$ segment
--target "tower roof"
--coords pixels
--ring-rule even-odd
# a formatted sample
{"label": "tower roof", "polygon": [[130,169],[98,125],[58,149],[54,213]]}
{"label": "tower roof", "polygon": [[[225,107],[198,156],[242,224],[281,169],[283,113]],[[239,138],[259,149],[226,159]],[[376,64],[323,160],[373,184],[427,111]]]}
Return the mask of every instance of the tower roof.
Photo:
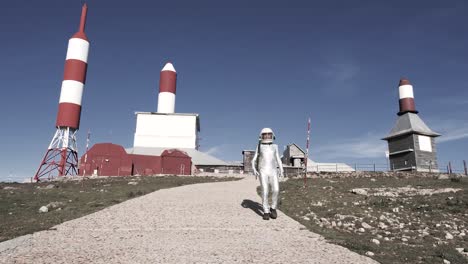
{"label": "tower roof", "polygon": [[387,140],[395,137],[407,134],[418,134],[425,135],[433,137],[437,137],[441,135],[431,130],[418,115],[410,112],[408,112],[398,117],[396,123],[390,132],[383,140]]}

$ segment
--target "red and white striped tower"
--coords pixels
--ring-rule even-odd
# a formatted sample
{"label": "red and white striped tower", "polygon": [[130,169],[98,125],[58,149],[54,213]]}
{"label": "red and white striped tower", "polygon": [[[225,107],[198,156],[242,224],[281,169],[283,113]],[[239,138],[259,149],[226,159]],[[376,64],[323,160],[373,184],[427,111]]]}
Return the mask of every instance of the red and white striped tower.
{"label": "red and white striped tower", "polygon": [[157,112],[160,113],[174,113],[175,111],[176,82],[177,76],[176,72],[172,63],[168,62],[161,71],[160,75],[159,90]]}
{"label": "red and white striped tower", "polygon": [[409,112],[417,114],[419,112],[415,110],[414,96],[413,91],[413,87],[410,83],[406,78],[402,78],[399,83],[399,104],[400,110],[397,115],[402,115]]}
{"label": "red and white striped tower", "polygon": [[64,72],[64,76],[61,88],[61,92],[59,102],[59,107],[56,122],[56,132],[43,159],[35,176],[35,180],[38,181],[45,177],[51,178],[56,176],[77,175],[78,159],[76,140],[76,133],[79,128],[83,90],[86,78],[87,65],[89,46],[89,42],[85,34],[85,29],[87,9],[87,5],[83,4],[81,18],[78,32],[74,34],[68,43]]}

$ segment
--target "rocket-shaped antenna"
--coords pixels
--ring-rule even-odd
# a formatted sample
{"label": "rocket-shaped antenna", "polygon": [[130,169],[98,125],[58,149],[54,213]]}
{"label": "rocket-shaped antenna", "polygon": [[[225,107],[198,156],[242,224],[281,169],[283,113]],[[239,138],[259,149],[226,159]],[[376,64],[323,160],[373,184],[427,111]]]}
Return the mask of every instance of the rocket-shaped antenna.
{"label": "rocket-shaped antenna", "polygon": [[85,3],[82,8],[82,12],[81,16],[79,30],[77,31],[81,32],[84,32],[85,30],[86,21],[87,9],[87,4]]}
{"label": "rocket-shaped antenna", "polygon": [[400,80],[399,85],[399,105],[400,110],[398,113],[399,116],[409,112],[417,114],[418,112],[415,108],[414,96],[413,91],[413,87],[407,78],[402,77]]}
{"label": "rocket-shaped antenna", "polygon": [[79,30],[69,39],[65,63],[63,79],[62,83],[56,122],[56,132],[35,176],[35,180],[38,181],[46,177],[64,176],[69,175],[77,175],[78,163],[78,159],[76,139],[76,135],[79,128],[82,105],[83,90],[85,85],[88,60],[88,55],[90,43],[84,31],[86,22],[87,6],[85,3],[82,8]]}

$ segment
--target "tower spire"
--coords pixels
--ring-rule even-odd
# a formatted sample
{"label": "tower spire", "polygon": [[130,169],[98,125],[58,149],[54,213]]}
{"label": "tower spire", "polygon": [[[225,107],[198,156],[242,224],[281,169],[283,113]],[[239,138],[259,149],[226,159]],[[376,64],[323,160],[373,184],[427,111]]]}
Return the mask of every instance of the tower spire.
{"label": "tower spire", "polygon": [[82,8],[82,12],[80,21],[79,30],[77,31],[81,32],[84,32],[85,30],[86,21],[87,11],[87,5],[85,2]]}

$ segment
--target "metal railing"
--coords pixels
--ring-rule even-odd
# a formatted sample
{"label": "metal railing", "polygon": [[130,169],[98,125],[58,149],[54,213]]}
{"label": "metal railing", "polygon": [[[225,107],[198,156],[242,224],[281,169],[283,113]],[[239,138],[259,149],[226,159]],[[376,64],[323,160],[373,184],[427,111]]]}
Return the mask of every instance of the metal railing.
{"label": "metal railing", "polygon": [[[323,164],[319,164],[311,166],[308,166],[308,173],[312,173],[314,172],[318,173],[323,172],[346,172],[361,171],[376,172],[399,171],[421,171],[432,172],[437,173],[437,172],[450,174],[453,173],[464,174],[468,176],[468,169],[466,161],[463,161],[463,167],[457,166],[459,167],[452,166],[452,163],[450,162],[446,165],[436,166],[430,165],[418,165],[417,167],[413,164],[407,162],[399,164],[399,163],[386,164],[378,163],[360,163],[348,164],[350,165],[339,163]],[[304,174],[304,167],[285,167],[286,173],[295,174]]]}

